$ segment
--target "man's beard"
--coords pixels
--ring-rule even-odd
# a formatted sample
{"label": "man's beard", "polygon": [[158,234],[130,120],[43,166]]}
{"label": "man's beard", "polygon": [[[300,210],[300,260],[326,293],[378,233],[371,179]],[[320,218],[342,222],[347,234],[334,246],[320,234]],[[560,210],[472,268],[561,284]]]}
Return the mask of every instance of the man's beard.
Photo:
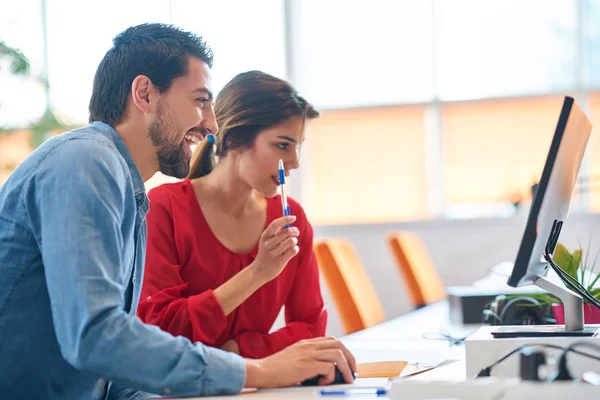
{"label": "man's beard", "polygon": [[178,178],[184,178],[188,175],[190,167],[189,162],[191,161],[186,159],[184,147],[187,144],[183,141],[179,143],[169,142],[170,134],[174,129],[175,125],[170,116],[166,113],[162,103],[159,103],[156,118],[149,127],[149,134],[154,146],[156,149],[160,172],[166,175]]}

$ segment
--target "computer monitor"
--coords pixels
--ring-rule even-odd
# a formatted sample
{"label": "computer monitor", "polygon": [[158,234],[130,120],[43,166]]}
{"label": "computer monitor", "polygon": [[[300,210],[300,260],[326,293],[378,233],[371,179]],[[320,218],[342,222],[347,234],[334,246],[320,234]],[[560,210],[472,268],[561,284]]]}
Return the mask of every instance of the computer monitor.
{"label": "computer monitor", "polygon": [[592,124],[576,101],[570,97],[565,97],[556,128],[537,190],[532,202],[524,233],[508,283],[512,287],[535,285],[557,296],[565,305],[565,327],[557,327],[557,329],[532,329],[527,336],[542,336],[551,331],[556,335],[561,333],[560,328],[567,335],[591,335],[590,330],[584,329],[583,316],[583,301],[581,296],[565,286],[557,285],[546,279],[550,265],[544,255],[546,249],[551,257],[557,243],[561,227],[567,216],[572,193],[592,128]]}

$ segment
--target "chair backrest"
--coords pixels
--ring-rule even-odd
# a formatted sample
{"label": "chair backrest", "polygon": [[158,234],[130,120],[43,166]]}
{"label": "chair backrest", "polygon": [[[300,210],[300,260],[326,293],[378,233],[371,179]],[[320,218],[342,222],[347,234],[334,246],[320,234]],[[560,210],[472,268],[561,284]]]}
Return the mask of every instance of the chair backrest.
{"label": "chair backrest", "polygon": [[328,239],[315,242],[314,247],[315,253],[321,272],[324,277],[341,319],[346,334],[361,330],[386,320],[382,306],[374,288],[358,256],[350,242],[344,239]]}
{"label": "chair backrest", "polygon": [[418,235],[412,232],[401,231],[388,235],[388,244],[391,249],[399,271],[407,286],[412,302],[416,308],[442,300],[446,297],[445,289],[434,265],[422,241]]}

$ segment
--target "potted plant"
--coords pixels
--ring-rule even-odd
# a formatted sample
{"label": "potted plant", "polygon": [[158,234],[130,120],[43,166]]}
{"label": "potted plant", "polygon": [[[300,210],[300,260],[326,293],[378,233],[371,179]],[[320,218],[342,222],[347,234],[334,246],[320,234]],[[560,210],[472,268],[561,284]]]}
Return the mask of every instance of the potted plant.
{"label": "potted plant", "polygon": [[[598,253],[591,264],[587,252],[583,258],[583,250],[579,248],[571,252],[567,247],[558,242],[553,257],[554,262],[584,287],[595,298],[600,300],[600,288],[596,285],[600,279],[600,274],[595,274],[594,270],[598,256]],[[551,294],[543,294],[541,301],[551,303],[557,324],[564,324],[564,306],[557,297]],[[584,322],[590,324],[596,324],[600,323],[600,309],[589,303],[584,298]]]}

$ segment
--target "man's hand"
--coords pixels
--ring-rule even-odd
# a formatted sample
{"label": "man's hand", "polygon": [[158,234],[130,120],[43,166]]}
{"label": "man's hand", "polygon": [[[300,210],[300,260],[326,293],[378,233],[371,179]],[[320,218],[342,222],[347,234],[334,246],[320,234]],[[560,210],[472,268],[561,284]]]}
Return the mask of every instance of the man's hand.
{"label": "man's hand", "polygon": [[354,357],[340,341],[330,337],[310,339],[300,341],[275,354],[260,360],[246,360],[247,369],[246,380],[244,387],[268,388],[292,386],[319,375],[323,376],[317,384],[326,385],[332,383],[335,377],[335,365],[339,369],[347,383],[353,382],[356,369],[356,362]]}
{"label": "man's hand", "polygon": [[239,355],[240,353],[240,349],[238,343],[233,339],[231,339],[227,341],[219,348],[222,350],[234,353]]}

